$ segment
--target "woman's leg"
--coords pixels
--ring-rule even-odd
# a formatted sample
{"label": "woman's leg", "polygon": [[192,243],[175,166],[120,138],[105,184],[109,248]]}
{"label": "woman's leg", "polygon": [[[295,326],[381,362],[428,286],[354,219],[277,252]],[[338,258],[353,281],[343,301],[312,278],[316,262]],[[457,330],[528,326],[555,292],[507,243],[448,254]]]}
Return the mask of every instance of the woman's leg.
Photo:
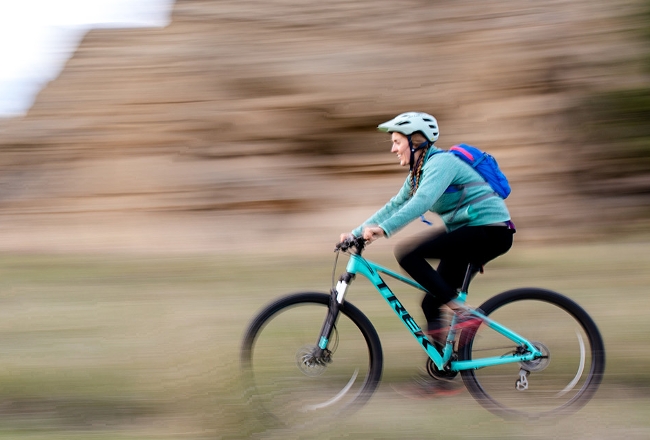
{"label": "woman's leg", "polygon": [[[440,307],[455,298],[458,290],[462,285],[467,267],[470,262],[478,265],[482,265],[508,251],[512,244],[513,231],[506,227],[492,226],[480,226],[476,227],[464,227],[448,233],[426,233],[396,247],[396,256],[400,265],[413,279],[419,283],[429,292],[423,300],[422,306],[427,322],[434,326],[440,315]],[[439,259],[440,263],[436,272],[426,259]]]}

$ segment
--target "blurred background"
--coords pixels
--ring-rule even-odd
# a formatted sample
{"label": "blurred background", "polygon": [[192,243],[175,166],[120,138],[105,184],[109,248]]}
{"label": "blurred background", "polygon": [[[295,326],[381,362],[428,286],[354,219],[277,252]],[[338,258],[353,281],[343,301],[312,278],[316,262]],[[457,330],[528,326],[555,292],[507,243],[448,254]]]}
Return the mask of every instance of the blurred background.
{"label": "blurred background", "polygon": [[[464,141],[493,153],[514,187],[508,203],[518,229],[515,247],[477,287],[476,303],[505,288],[527,285],[555,288],[576,297],[601,325],[611,357],[607,391],[580,423],[535,427],[540,436],[598,434],[625,431],[628,438],[647,438],[650,426],[642,414],[650,408],[647,307],[650,215],[650,1],[554,0],[535,2],[526,0],[454,1],[177,0],[169,3],[170,17],[152,27],[91,26],[75,34],[76,45],[49,49],[70,54],[57,76],[46,82],[25,114],[0,118],[0,264],[4,318],[0,324],[0,415],[8,424],[0,437],[60,438],[194,438],[247,437],[249,416],[236,395],[237,349],[245,324],[263,303],[292,289],[328,290],[332,247],[339,234],[358,225],[396,192],[406,176],[376,125],[406,110],[426,111],[439,118],[441,149]],[[502,423],[475,407],[473,433],[516,438],[520,426]],[[359,425],[331,435],[354,432],[399,439],[399,433]],[[374,245],[374,257],[393,265],[390,240]],[[369,423],[390,420],[378,405],[359,420]],[[450,401],[435,408],[444,421],[459,415]],[[391,313],[373,296],[366,304],[372,313]],[[415,417],[413,439],[432,428]],[[402,418],[416,409],[396,401]],[[149,0],[152,13],[160,14],[160,5]],[[402,236],[426,227],[413,224]],[[382,337],[399,345],[388,330]],[[611,416],[626,407],[625,418]]]}
{"label": "blurred background", "polygon": [[[648,150],[648,74],[650,67],[647,2],[565,2],[493,1],[477,12],[470,2],[329,2],[327,6],[306,0],[268,2],[175,1],[169,26],[152,28],[89,30],[59,76],[44,87],[25,116],[1,120],[0,152],[3,218],[1,248],[10,249],[56,248],[63,250],[203,250],[240,248],[243,240],[279,243],[298,234],[328,242],[342,230],[350,230],[396,191],[404,176],[376,125],[401,112],[415,109],[436,115],[441,125],[440,148],[462,142],[473,143],[495,154],[515,187],[509,203],[520,231],[517,239],[542,241],[592,238],[648,230],[649,155]],[[232,234],[232,229],[245,225],[247,234]]]}

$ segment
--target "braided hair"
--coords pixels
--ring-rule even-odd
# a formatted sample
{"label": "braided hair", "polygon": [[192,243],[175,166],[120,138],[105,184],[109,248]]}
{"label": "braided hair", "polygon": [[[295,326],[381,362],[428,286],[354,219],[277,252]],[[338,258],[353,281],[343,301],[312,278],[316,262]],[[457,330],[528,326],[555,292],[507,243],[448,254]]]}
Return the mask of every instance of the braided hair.
{"label": "braided hair", "polygon": [[421,153],[415,163],[411,163],[409,178],[411,183],[411,188],[409,197],[412,197],[415,193],[420,184],[422,168],[424,163],[424,160],[428,153],[429,149],[433,143],[429,141],[419,132],[417,132],[410,136],[409,137],[409,144],[411,148],[411,161],[413,161],[415,156],[415,151],[419,150]]}
{"label": "braided hair", "polygon": [[420,184],[422,168],[424,163],[424,159],[428,153],[429,147],[428,145],[426,148],[422,150],[422,154],[418,158],[416,163],[409,175],[409,177],[411,184],[411,188],[410,192],[409,197],[412,197],[415,193]]}

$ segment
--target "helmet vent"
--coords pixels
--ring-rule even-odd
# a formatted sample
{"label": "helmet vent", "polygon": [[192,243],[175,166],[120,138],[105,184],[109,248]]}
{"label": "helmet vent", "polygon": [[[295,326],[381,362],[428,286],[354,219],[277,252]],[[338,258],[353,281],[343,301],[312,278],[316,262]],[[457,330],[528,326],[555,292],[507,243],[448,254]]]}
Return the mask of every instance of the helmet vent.
{"label": "helmet vent", "polygon": [[401,121],[395,124],[401,126],[403,125],[410,124],[410,121]]}

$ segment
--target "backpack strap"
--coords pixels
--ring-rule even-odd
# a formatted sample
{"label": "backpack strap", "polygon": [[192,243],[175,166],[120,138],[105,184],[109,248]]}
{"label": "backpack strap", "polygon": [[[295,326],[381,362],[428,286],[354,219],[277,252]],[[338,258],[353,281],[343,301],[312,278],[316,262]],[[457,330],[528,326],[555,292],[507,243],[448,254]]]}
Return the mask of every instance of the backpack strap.
{"label": "backpack strap", "polygon": [[480,181],[482,182],[470,182],[465,184],[455,185],[451,185],[443,192],[446,193],[452,193],[460,191],[464,191],[465,188],[469,187],[480,186],[489,185],[489,183],[485,181]]}
{"label": "backpack strap", "polygon": [[[486,185],[490,186],[489,182],[485,180],[481,181],[471,182],[465,184],[455,185],[450,185],[445,191],[445,193],[452,193],[462,191],[461,197],[450,218],[450,221],[453,221],[460,208],[464,206],[463,202],[464,202],[466,195],[466,188],[471,187],[482,186]],[[484,200],[495,196],[499,197],[499,194],[495,192],[491,192],[471,201],[468,205],[474,204]],[[485,156],[483,156],[473,165],[468,164],[473,168],[485,158]],[[459,149],[459,151],[463,151]]]}
{"label": "backpack strap", "polygon": [[[466,188],[479,186],[490,185],[486,180],[478,181],[457,185],[450,185],[443,193],[454,193],[460,191],[462,191],[461,197],[452,214],[449,221],[453,221],[460,208],[464,206],[463,202],[464,202],[466,195]],[[498,193],[494,192],[491,192],[471,201],[468,205],[476,203],[492,197],[500,197]],[[427,158],[439,153],[447,152],[448,151],[437,149],[431,149],[428,154]],[[431,225],[432,223],[425,219],[423,214],[420,218],[422,222]],[[483,155],[477,163],[477,164],[485,158]]]}
{"label": "backpack strap", "polygon": [[482,201],[492,197],[501,197],[495,192],[489,193],[477,198],[473,200],[469,203],[465,205],[463,203],[465,199],[466,193],[465,187],[470,186],[476,186],[486,184],[490,185],[487,182],[483,183],[473,182],[468,184],[462,185],[458,185],[463,187],[461,196],[458,203],[451,216],[449,221],[453,221],[456,215],[462,206],[468,206]]}

